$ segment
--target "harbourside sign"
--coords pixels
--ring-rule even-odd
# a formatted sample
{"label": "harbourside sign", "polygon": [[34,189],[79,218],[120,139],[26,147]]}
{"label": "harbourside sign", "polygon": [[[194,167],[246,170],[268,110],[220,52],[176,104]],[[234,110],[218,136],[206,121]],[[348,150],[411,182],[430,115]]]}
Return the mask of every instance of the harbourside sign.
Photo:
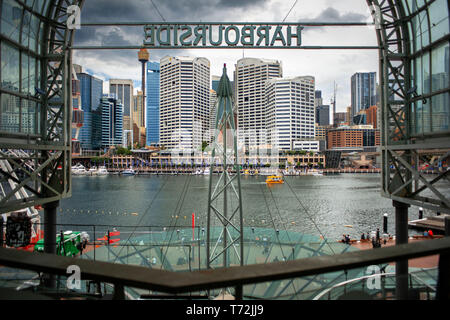
{"label": "harbourside sign", "polygon": [[143,45],[147,48],[220,48],[270,48],[301,47],[302,41],[302,25],[290,23],[282,24],[256,24],[234,23],[230,24],[220,23],[203,23],[191,24],[181,23],[159,24],[148,24],[144,26],[144,38]]}

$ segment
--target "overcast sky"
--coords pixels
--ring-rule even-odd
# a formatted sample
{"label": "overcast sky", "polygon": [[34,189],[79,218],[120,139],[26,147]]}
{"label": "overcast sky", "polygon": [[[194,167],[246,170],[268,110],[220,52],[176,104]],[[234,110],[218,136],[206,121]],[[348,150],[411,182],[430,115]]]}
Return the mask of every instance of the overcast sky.
{"label": "overcast sky", "polygon": [[[298,0],[294,7],[295,0],[155,0],[104,0],[86,0],[81,12],[81,22],[128,22],[132,21],[159,22],[245,22],[281,22],[286,18],[285,22],[311,21],[332,22],[372,22],[366,0]],[[329,104],[333,93],[333,82],[338,84],[337,101],[337,112],[343,112],[350,103],[350,77],[357,72],[378,72],[378,50],[320,50],[272,49],[268,50],[258,49],[251,50],[231,49],[193,49],[163,50],[150,50],[150,60],[159,61],[164,55],[207,57],[211,63],[211,75],[221,75],[223,64],[227,64],[228,74],[231,79],[236,61],[244,56],[280,60],[283,65],[283,77],[311,75],[316,78],[316,90],[322,90],[325,105]],[[74,51],[74,62],[83,66],[84,70],[106,81],[111,78],[133,79],[137,90],[141,85],[141,65],[137,58],[137,50],[99,50],[95,51]],[[374,27],[369,26],[349,27],[306,28],[303,32],[303,45],[377,45]],[[141,45],[144,38],[143,28],[117,27],[83,27],[76,32],[74,45]]]}

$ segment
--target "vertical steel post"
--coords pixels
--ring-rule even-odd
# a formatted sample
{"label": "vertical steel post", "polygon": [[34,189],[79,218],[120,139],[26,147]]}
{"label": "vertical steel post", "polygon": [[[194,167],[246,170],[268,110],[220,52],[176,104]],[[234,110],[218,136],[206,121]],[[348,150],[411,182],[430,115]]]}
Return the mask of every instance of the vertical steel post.
{"label": "vertical steel post", "polygon": [[386,235],[388,232],[388,215],[386,212],[383,216],[383,231]]}
{"label": "vertical steel post", "polygon": [[[227,126],[228,128],[227,121],[227,117],[225,114],[224,118],[225,120],[223,130],[223,176],[224,180],[223,199],[223,216],[225,217],[223,225],[223,247],[225,251],[223,255],[223,265],[225,268],[228,267],[228,262],[227,255],[228,257],[227,242],[227,232],[228,224],[226,220],[227,218],[227,180]],[[225,112],[227,108],[225,106],[224,110]],[[225,99],[225,105],[227,102]]]}
{"label": "vertical steel post", "polygon": [[[393,205],[395,208],[395,215],[396,245],[407,244],[408,242],[408,209],[409,205],[398,201],[393,201]],[[401,260],[396,262],[396,296],[397,300],[408,300],[408,260]]]}
{"label": "vertical steel post", "polygon": [[3,238],[4,240],[4,234],[3,230],[4,226],[3,215],[0,215],[0,247],[3,247],[4,242]]}
{"label": "vertical steel post", "polygon": [[[441,253],[439,259],[439,263],[438,278],[436,300],[450,300],[450,253]],[[446,215],[444,219],[445,225],[445,236],[450,238],[450,216]]]}
{"label": "vertical steel post", "polygon": [[[48,203],[43,206],[44,210],[44,253],[56,254],[56,238],[57,230],[56,232],[57,216],[57,208],[59,204],[59,201]],[[56,279],[55,275],[45,274],[44,277],[44,286],[51,288],[56,288]]]}

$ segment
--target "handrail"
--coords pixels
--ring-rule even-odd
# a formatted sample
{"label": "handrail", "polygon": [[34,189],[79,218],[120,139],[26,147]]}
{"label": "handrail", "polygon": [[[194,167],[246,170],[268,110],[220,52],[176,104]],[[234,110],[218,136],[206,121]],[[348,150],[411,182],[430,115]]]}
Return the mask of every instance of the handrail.
{"label": "handrail", "polygon": [[318,256],[296,260],[233,267],[217,269],[202,270],[190,272],[179,272],[151,269],[139,266],[87,260],[42,253],[27,252],[13,249],[0,248],[0,265],[59,275],[67,275],[67,268],[71,265],[77,265],[80,269],[82,279],[86,279],[114,284],[121,288],[126,286],[168,293],[185,293],[202,290],[230,287],[287,279],[350,269],[383,263],[398,261],[438,254],[450,254],[450,237],[439,239],[386,247],[369,250],[354,251],[336,255]]}
{"label": "handrail", "polygon": [[[368,275],[344,281],[324,290],[313,298],[313,300],[318,300],[331,291],[337,288],[344,286],[348,284],[357,282],[362,280],[366,280],[371,278],[380,277],[396,276],[396,272],[393,272],[389,273],[378,273],[370,275]],[[425,282],[415,274],[411,273],[410,276],[415,278],[425,286],[432,290],[432,291],[436,291],[436,289]]]}

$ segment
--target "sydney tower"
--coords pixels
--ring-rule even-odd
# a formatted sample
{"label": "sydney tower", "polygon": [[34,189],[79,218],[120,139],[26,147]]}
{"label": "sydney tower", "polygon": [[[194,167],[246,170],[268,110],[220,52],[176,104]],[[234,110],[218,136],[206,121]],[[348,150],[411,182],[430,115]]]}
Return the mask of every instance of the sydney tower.
{"label": "sydney tower", "polygon": [[[149,54],[147,50],[148,49],[142,48],[138,53],[138,59],[142,64],[142,99],[143,99],[142,103],[142,107],[141,122],[145,123],[145,96],[146,98],[145,91],[145,78],[146,72],[145,67],[146,69],[146,64],[149,60]],[[145,124],[141,124],[140,123],[141,127],[143,125],[145,126]]]}

